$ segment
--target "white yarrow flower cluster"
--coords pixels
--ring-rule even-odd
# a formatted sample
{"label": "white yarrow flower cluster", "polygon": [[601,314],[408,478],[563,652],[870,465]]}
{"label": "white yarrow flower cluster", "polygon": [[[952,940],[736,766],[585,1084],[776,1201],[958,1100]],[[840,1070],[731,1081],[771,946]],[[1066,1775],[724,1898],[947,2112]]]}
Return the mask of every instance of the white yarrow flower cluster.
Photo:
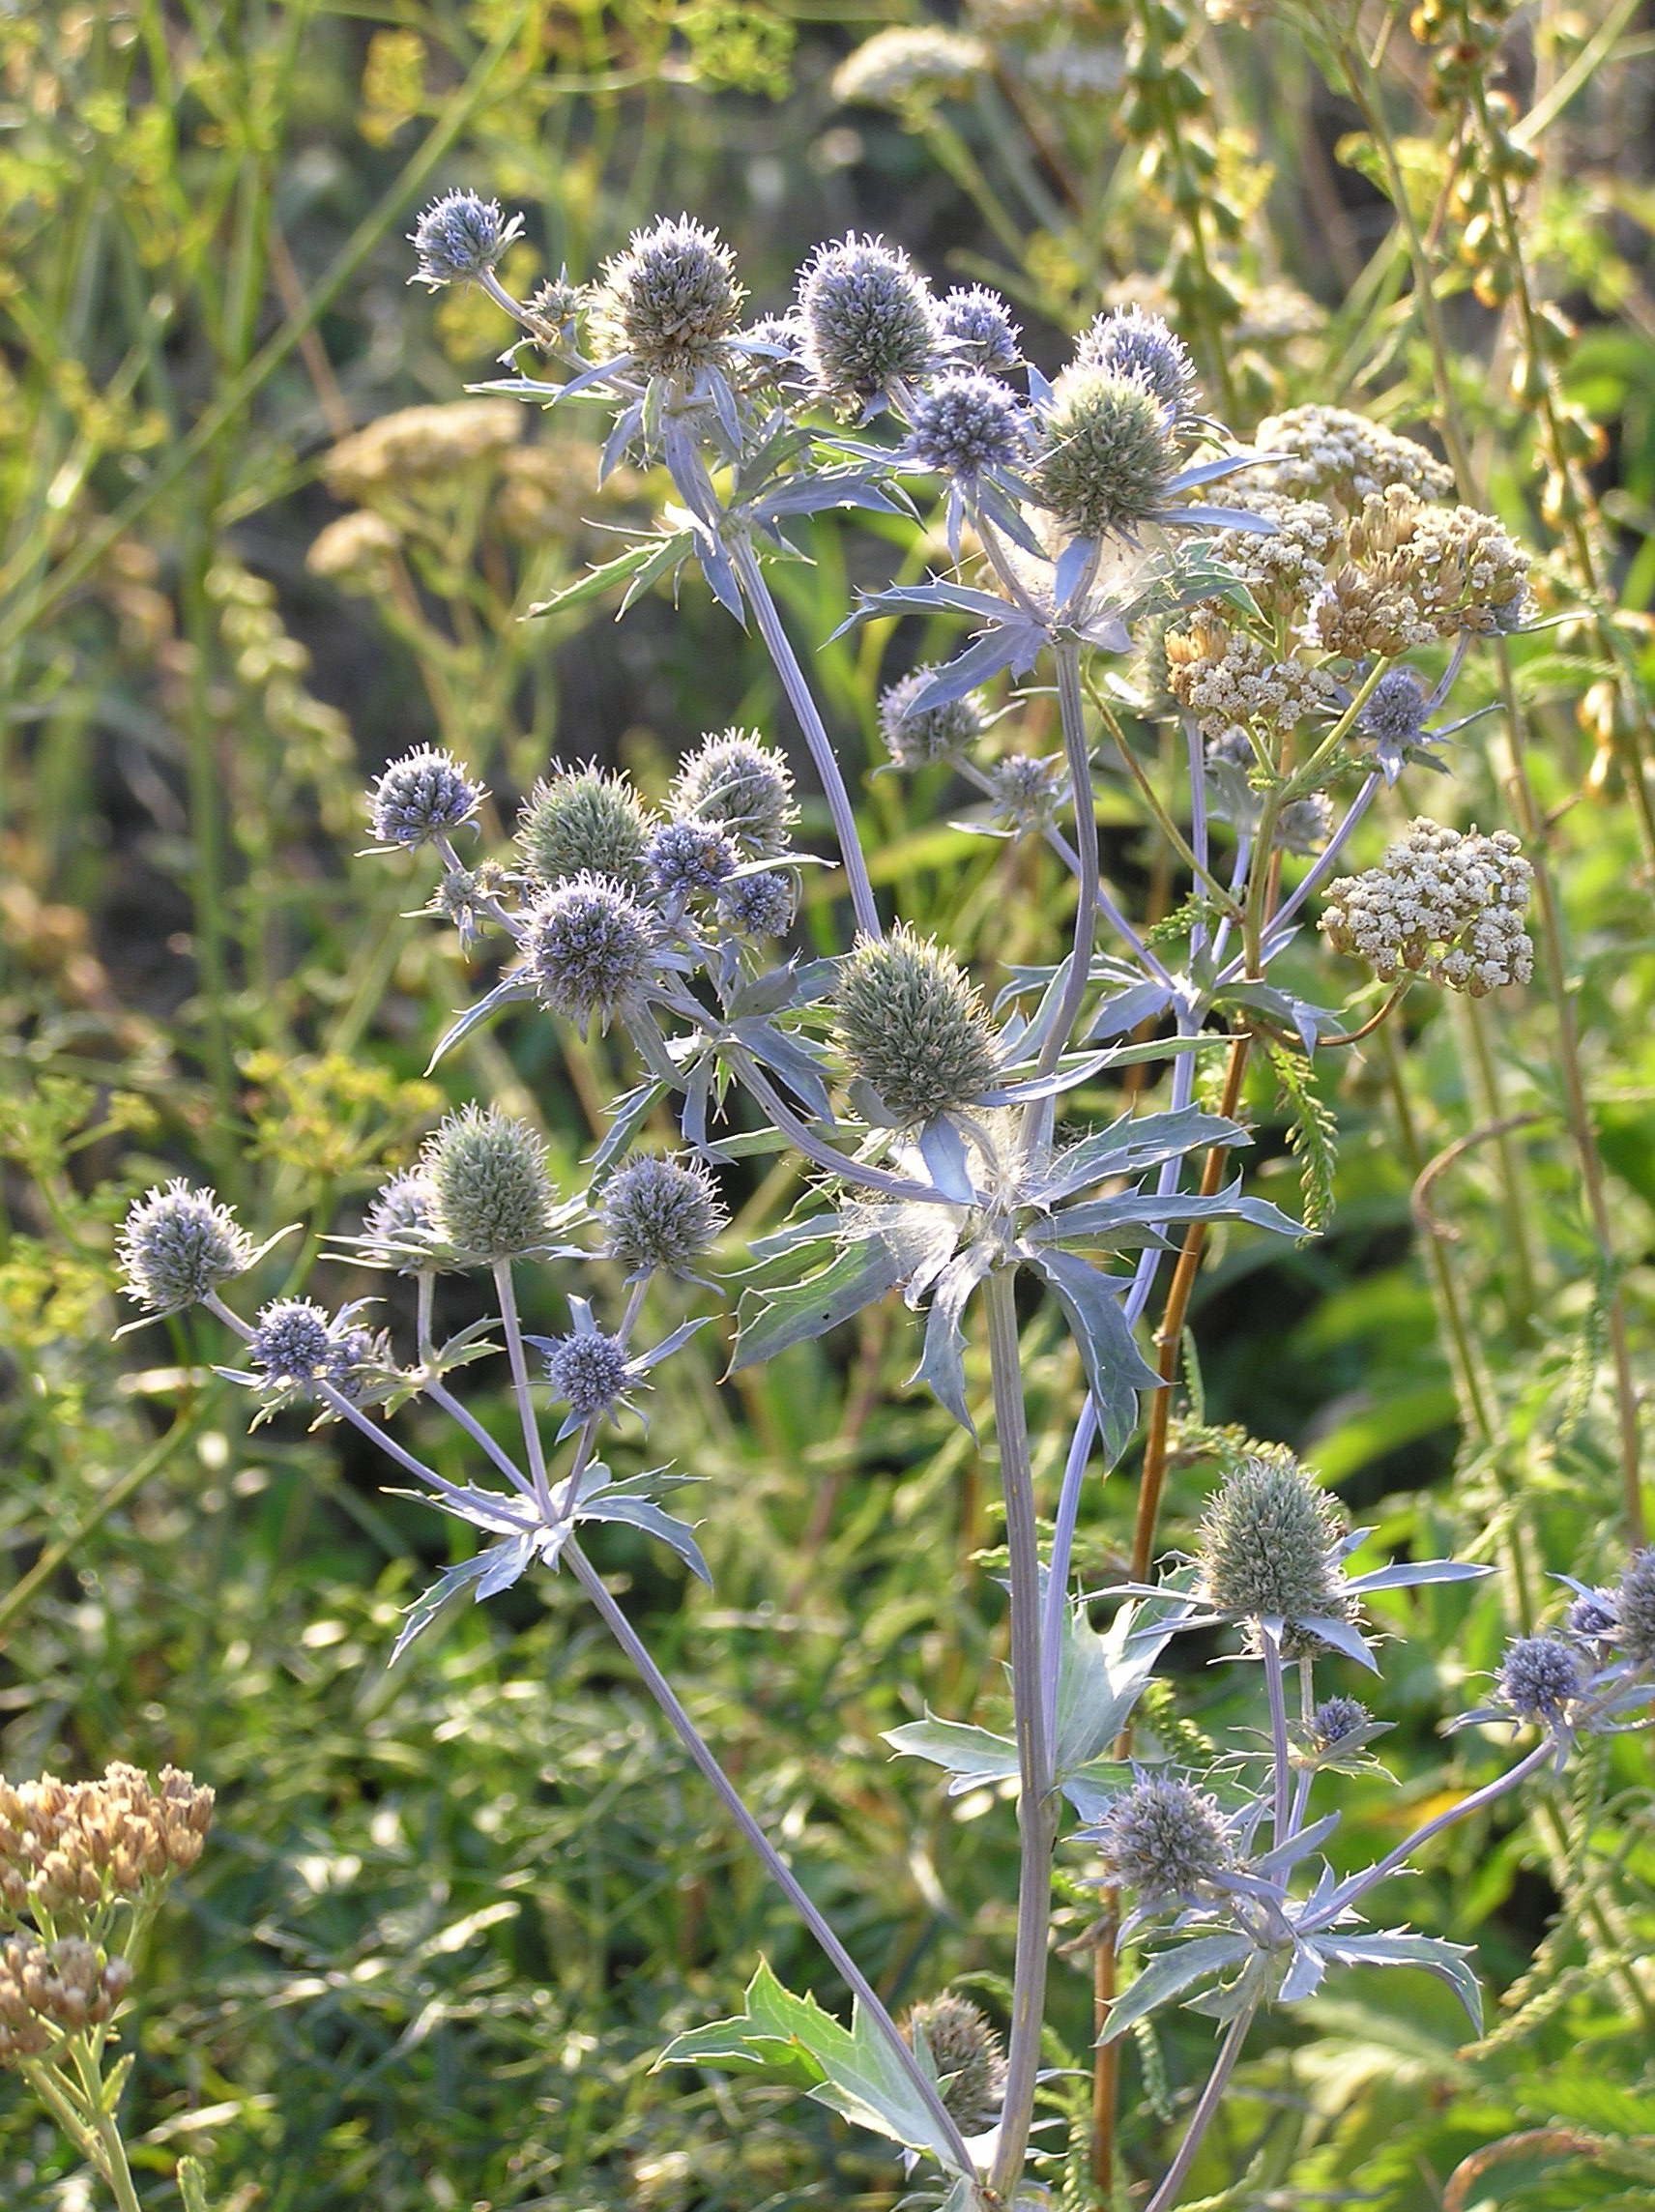
{"label": "white yarrow flower cluster", "polygon": [[1474,997],[1532,977],[1533,960],[1523,918],[1533,876],[1510,831],[1484,836],[1473,829],[1464,834],[1421,817],[1412,824],[1406,837],[1388,849],[1379,865],[1332,885],[1321,926],[1335,948],[1365,960],[1386,981],[1408,969]]}

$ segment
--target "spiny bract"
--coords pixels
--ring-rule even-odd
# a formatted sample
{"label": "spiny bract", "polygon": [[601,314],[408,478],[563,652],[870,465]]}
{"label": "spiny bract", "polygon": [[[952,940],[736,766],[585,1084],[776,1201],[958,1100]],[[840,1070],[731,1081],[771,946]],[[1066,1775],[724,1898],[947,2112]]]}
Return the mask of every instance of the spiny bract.
{"label": "spiny bract", "polygon": [[584,872],[609,877],[636,893],[647,882],[646,853],[653,825],[648,809],[624,776],[612,775],[592,764],[578,769],[560,769],[535,785],[519,818],[515,838],[528,871],[538,883],[550,887]]}
{"label": "spiny bract", "polygon": [[197,1302],[219,1283],[241,1273],[252,1263],[253,1250],[250,1238],[235,1219],[234,1209],[218,1201],[213,1189],[192,1189],[183,1179],[174,1179],[164,1189],[153,1188],[129,1210],[117,1245],[117,1258],[124,1275],[125,1295],[161,1316]]}
{"label": "spiny bract", "polygon": [[950,953],[902,925],[886,940],[861,940],[842,965],[835,1004],[838,1040],[854,1072],[871,1085],[886,1107],[903,1122],[921,1123],[945,1108],[963,1106],[994,1084],[999,1069],[995,1033],[978,994]]}
{"label": "spiny bract", "polygon": [[1342,1525],[1334,1501],[1295,1460],[1285,1456],[1244,1458],[1211,1500],[1201,1529],[1200,1559],[1203,1590],[1217,1612],[1246,1620],[1345,1619],[1349,1609],[1338,1558]]}
{"label": "spiny bract", "polygon": [[444,1121],[425,1145],[421,1163],[433,1190],[435,1225],[445,1242],[471,1262],[493,1263],[530,1255],[544,1245],[555,1195],[543,1145],[528,1122],[508,1117],[496,1104],[484,1109],[472,1102]]}
{"label": "spiny bract", "polygon": [[643,1154],[624,1162],[603,1188],[599,1212],[605,1251],[635,1275],[657,1267],[679,1272],[696,1264],[722,1232],[729,1218],[707,1169],[698,1160],[682,1161]]}

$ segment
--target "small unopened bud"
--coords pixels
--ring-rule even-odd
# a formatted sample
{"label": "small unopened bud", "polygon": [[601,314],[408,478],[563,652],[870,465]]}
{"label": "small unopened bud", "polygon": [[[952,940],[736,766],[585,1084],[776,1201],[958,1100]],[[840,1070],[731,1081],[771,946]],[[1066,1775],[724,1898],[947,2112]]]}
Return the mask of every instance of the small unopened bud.
{"label": "small unopened bud", "polygon": [[903,1121],[920,1123],[946,1108],[963,1106],[994,1084],[999,1070],[995,1033],[979,996],[950,953],[903,925],[885,940],[861,940],[842,965],[836,1002],[838,1040],[854,1072],[872,1086],[887,1108]]}
{"label": "small unopened bud", "polygon": [[270,1389],[308,1392],[320,1386],[339,1386],[355,1362],[354,1347],[336,1330],[332,1317],[311,1299],[282,1297],[264,1307],[247,1349],[248,1360]]}
{"label": "small unopened bud", "polygon": [[1245,1458],[1212,1499],[1202,1526],[1200,1555],[1203,1590],[1217,1612],[1245,1620],[1347,1617],[1349,1603],[1339,1569],[1340,1520],[1332,1499],[1294,1459],[1285,1456]]}
{"label": "small unopened bud", "polygon": [[1165,405],[1147,386],[1136,378],[1077,364],[1059,375],[1043,416],[1040,451],[1031,477],[1038,502],[1073,532],[1095,538],[1149,520],[1164,507],[1176,467]]}
{"label": "small unopened bud", "polygon": [[635,893],[647,884],[646,856],[652,826],[648,811],[626,779],[589,766],[581,770],[560,770],[535,786],[518,821],[516,839],[528,872],[536,881],[550,888],[583,872],[609,877]]}
{"label": "small unopened bud", "polygon": [[584,1420],[610,1411],[636,1374],[619,1338],[595,1330],[587,1330],[557,1339],[546,1353],[546,1374],[559,1397],[566,1401],[574,1417]]}

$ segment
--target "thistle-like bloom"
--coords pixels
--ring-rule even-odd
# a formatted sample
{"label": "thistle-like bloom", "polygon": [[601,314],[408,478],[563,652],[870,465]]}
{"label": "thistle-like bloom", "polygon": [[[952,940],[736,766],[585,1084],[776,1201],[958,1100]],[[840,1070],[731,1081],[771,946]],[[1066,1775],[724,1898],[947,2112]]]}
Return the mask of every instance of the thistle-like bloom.
{"label": "thistle-like bloom", "polygon": [[989,470],[1013,466],[1025,457],[1030,436],[1028,418],[1014,392],[1001,380],[976,369],[953,369],[914,399],[908,451],[924,468],[967,481]]}
{"label": "thistle-like bloom", "polygon": [[681,1274],[690,1273],[728,1225],[729,1217],[708,1170],[697,1159],[678,1160],[641,1153],[619,1168],[604,1186],[599,1210],[604,1251],[626,1268],[629,1279],[659,1269]]}
{"label": "thistle-like bloom", "polygon": [[1518,1718],[1554,1728],[1566,1721],[1569,1706],[1584,1693],[1587,1675],[1580,1654],[1574,1646],[1554,1635],[1536,1635],[1514,1640],[1509,1646],[1498,1676],[1500,1695]]}
{"label": "thistle-like bloom", "polygon": [[1220,1809],[1214,1797],[1177,1777],[1145,1773],[1111,1805],[1094,1831],[1102,1862],[1116,1882],[1135,1890],[1146,1906],[1194,1896],[1222,1877],[1233,1863],[1233,1846]]}
{"label": "thistle-like bloom", "polygon": [[716,825],[696,821],[668,822],[653,834],[647,858],[652,887],[669,920],[677,920],[692,896],[716,889],[738,865],[739,858],[734,842]]}
{"label": "thistle-like bloom", "polygon": [[1137,381],[1148,389],[1176,421],[1191,413],[1197,393],[1197,373],[1189,351],[1160,316],[1134,306],[1098,316],[1081,338],[1076,351],[1076,365]]}
{"label": "thistle-like bloom", "polygon": [[515,838],[527,871],[535,881],[549,888],[583,873],[609,877],[632,892],[642,891],[648,881],[647,851],[653,825],[649,811],[624,775],[612,775],[592,764],[580,769],[560,769],[535,785],[519,818]]}
{"label": "thistle-like bloom", "polygon": [[773,859],[785,851],[798,815],[791,771],[785,759],[754,733],[734,726],[721,734],[708,733],[694,751],[683,757],[668,800],[674,819],[707,822],[724,831],[747,859]]}
{"label": "thistle-like bloom", "polygon": [[553,1342],[546,1354],[546,1373],[558,1396],[568,1403],[571,1415],[579,1422],[612,1411],[638,1375],[619,1338],[595,1329],[577,1331]]}
{"label": "thistle-like bloom", "polygon": [[784,936],[793,926],[797,902],[795,882],[789,875],[766,869],[755,874],[733,877],[720,886],[717,902],[718,917],[729,927],[745,936],[756,939]]}
{"label": "thistle-like bloom", "polygon": [[963,1106],[996,1082],[1000,1068],[995,1032],[979,995],[949,952],[903,925],[883,941],[861,940],[842,965],[836,1000],[836,1037],[854,1073],[871,1086],[886,1108],[904,1123],[922,1123],[946,1108]]}
{"label": "thistle-like bloom", "polygon": [[431,1184],[435,1229],[445,1244],[472,1264],[489,1264],[529,1256],[545,1246],[556,1198],[543,1145],[529,1123],[505,1115],[496,1104],[484,1110],[472,1101],[443,1121],[424,1146],[421,1164]]}
{"label": "thistle-like bloom", "polygon": [[1203,1522],[1199,1554],[1202,1591],[1216,1613],[1251,1623],[1350,1622],[1354,1611],[1342,1572],[1342,1525],[1333,1499],[1294,1459],[1283,1457],[1247,1457],[1218,1490]]}
{"label": "thistle-like bloom", "polygon": [[153,1188],[129,1210],[117,1245],[117,1258],[123,1273],[125,1295],[159,1318],[198,1302],[222,1282],[247,1270],[255,1257],[251,1239],[236,1220],[233,1208],[219,1202],[212,1189],[193,1190],[183,1179],[174,1179],[164,1189]]}
{"label": "thistle-like bloom", "polygon": [[542,1004],[584,1027],[595,1013],[603,1025],[643,989],[655,969],[656,922],[622,885],[607,877],[583,872],[556,886],[528,915],[522,942],[524,968]]}
{"label": "thistle-like bloom", "polygon": [[450,833],[474,816],[483,797],[482,788],[469,777],[454,757],[445,749],[420,747],[389,764],[370,788],[367,800],[372,831],[378,846],[414,848]]}
{"label": "thistle-like bloom", "polygon": [[359,1245],[363,1257],[377,1265],[411,1273],[435,1266],[443,1243],[437,1225],[437,1202],[435,1185],[426,1168],[418,1166],[398,1172],[383,1185],[366,1210]]}
{"label": "thistle-like bloom", "polygon": [[1320,925],[1337,950],[1364,959],[1386,981],[1408,969],[1474,997],[1532,976],[1532,949],[1522,922],[1533,875],[1511,832],[1463,834],[1420,817],[1374,868],[1333,883]]}
{"label": "thistle-like bloom", "polygon": [[685,216],[662,219],[633,234],[626,251],[607,262],[592,306],[594,333],[600,355],[628,356],[649,374],[690,384],[702,368],[723,362],[726,343],[739,330],[745,293],[735,277],[733,253],[713,230]]}
{"label": "thistle-like bloom", "polygon": [[1641,1550],[1627,1566],[1614,1596],[1617,1644],[1628,1662],[1638,1671],[1655,1670],[1655,1547]]}
{"label": "thistle-like bloom", "polygon": [[416,231],[408,236],[417,248],[419,266],[413,280],[436,288],[463,281],[478,281],[490,273],[524,227],[520,214],[505,221],[498,200],[485,201],[470,190],[453,190],[442,196],[420,218]]}
{"label": "thistle-like bloom", "polygon": [[489,924],[497,921],[500,906],[511,889],[510,879],[503,865],[491,859],[482,859],[475,869],[454,866],[446,870],[424,911],[450,922],[458,932],[462,948],[469,953],[481,937]]}
{"label": "thistle-like bloom", "polygon": [[1061,754],[1044,757],[1014,753],[996,763],[989,772],[995,819],[1020,834],[1043,830],[1052,825],[1067,789],[1067,766]]}
{"label": "thistle-like bloom", "polygon": [[1574,1585],[1577,1593],[1570,1605],[1564,1621],[1570,1634],[1589,1644],[1606,1644],[1615,1637],[1619,1626],[1619,1610],[1617,1592],[1608,1587]]}
{"label": "thistle-like bloom", "polygon": [[983,722],[981,711],[972,694],[937,707],[915,707],[914,701],[939,672],[934,665],[926,664],[884,690],[879,699],[878,710],[881,732],[893,763],[906,770],[915,770],[938,760],[954,759],[982,734]]}
{"label": "thistle-like bloom", "polygon": [[1394,783],[1410,753],[1419,747],[1430,707],[1429,693],[1413,670],[1400,667],[1385,671],[1357,718],[1357,734],[1373,750],[1375,761],[1383,772],[1387,783]]}
{"label": "thistle-like bloom", "polygon": [[927,374],[938,349],[936,310],[928,287],[901,249],[851,233],[844,240],[822,245],[800,274],[798,300],[804,364],[820,395],[840,405],[866,404],[882,398],[896,385],[912,383]]}
{"label": "thistle-like bloom", "polygon": [[262,1387],[273,1392],[309,1394],[319,1387],[338,1387],[346,1381],[355,1362],[356,1348],[337,1331],[333,1317],[311,1299],[291,1297],[278,1299],[263,1307],[247,1349],[247,1358]]}
{"label": "thistle-like bloom", "polygon": [[1021,329],[1013,320],[1006,303],[988,286],[954,287],[944,299],[936,313],[945,355],[959,364],[997,374],[1013,369],[1021,359]]}
{"label": "thistle-like bloom", "polygon": [[950,1992],[912,2007],[904,2029],[911,2044],[921,2036],[941,2081],[943,2104],[967,2137],[981,2134],[993,2125],[1004,2099],[1005,2062],[1000,2038],[978,2007]]}
{"label": "thistle-like bloom", "polygon": [[1177,473],[1177,458],[1171,436],[1169,408],[1144,381],[1078,363],[1059,375],[1043,412],[1041,445],[1031,478],[1038,502],[1076,535],[1092,539],[1117,531],[1130,532],[1164,511]]}

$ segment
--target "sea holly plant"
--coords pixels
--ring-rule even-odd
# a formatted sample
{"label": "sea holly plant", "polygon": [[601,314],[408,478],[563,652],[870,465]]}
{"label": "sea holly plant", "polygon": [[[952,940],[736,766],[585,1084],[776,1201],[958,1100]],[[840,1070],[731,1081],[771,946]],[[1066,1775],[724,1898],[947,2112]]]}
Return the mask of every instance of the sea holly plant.
{"label": "sea holly plant", "polygon": [[[1442,503],[1449,480],[1429,451],[1334,409],[1299,409],[1240,448],[1204,409],[1190,357],[1171,329],[1140,309],[1098,316],[1052,379],[1025,360],[1010,312],[981,289],[940,300],[899,247],[854,236],[817,249],[784,310],[751,319],[728,247],[687,215],[644,228],[589,287],[561,278],[516,302],[495,267],[512,230],[496,205],[454,194],[419,223],[420,280],[479,283],[521,327],[492,397],[602,412],[600,468],[658,463],[674,486],[656,525],[553,603],[620,591],[624,606],[689,568],[766,646],[828,806],[836,851],[805,848],[788,758],[759,730],[711,730],[689,745],[661,805],[596,762],[553,761],[522,803],[509,847],[482,848],[487,794],[453,755],[424,746],[387,766],[367,796],[374,846],[432,880],[428,910],[504,965],[435,1044],[434,1062],[508,1007],[568,1032],[607,1031],[633,1066],[580,1190],[558,1190],[535,1131],[494,1107],[462,1106],[378,1195],[343,1252],[415,1285],[413,1343],[303,1296],[240,1313],[228,1294],[259,1259],[215,1196],[175,1185],[135,1208],[122,1245],[131,1295],[155,1315],[201,1303],[243,1344],[233,1376],[270,1412],[301,1406],[367,1436],[419,1494],[479,1539],[409,1611],[397,1658],[461,1595],[482,1602],[534,1571],[570,1571],[853,1996],[850,2025],[759,1968],[741,2015],[681,2037],[662,2063],[768,2068],[893,2144],[954,2212],[1010,2207],[1051,2163],[1036,2135],[1058,1853],[1135,1906],[1118,1931],[1130,1950],[1164,1938],[1099,2024],[1105,2042],[1186,1994],[1226,2023],[1217,2061],[1153,2206],[1176,2201],[1258,2013],[1309,1997],[1332,1966],[1410,1964],[1475,1994],[1461,1953],[1365,1920],[1366,1901],[1436,1824],[1362,1876],[1337,1878],[1320,1857],[1338,1814],[1308,1814],[1317,1780],[1369,1759],[1381,1725],[1347,1696],[1318,1697],[1318,1666],[1375,1662],[1362,1607],[1374,1592],[1477,1571],[1412,1561],[1350,1572],[1359,1546],[1310,1474],[1283,1457],[1251,1460],[1218,1492],[1196,1557],[1154,1578],[1170,1367],[1211,1225],[1292,1238],[1303,1226],[1242,1185],[1244,1073],[1255,1043],[1294,1072],[1383,1021],[1414,976],[1480,997],[1526,975],[1525,869],[1511,841],[1422,823],[1379,866],[1329,887],[1325,936],[1394,988],[1360,1027],[1279,981],[1276,965],[1380,791],[1453,741],[1448,697],[1477,640],[1528,619],[1524,555],[1489,517]],[[951,1790],[1014,1790],[1022,1857],[1005,2037],[959,1992],[937,1992],[899,2023],[739,1793],[584,1549],[593,1525],[626,1523],[708,1576],[681,1494],[694,1467],[616,1476],[605,1441],[643,1416],[698,1320],[653,1329],[653,1289],[670,1276],[736,1309],[733,1365],[753,1367],[897,1292],[915,1314],[914,1382],[976,1437],[967,1348],[985,1342],[1005,1537],[1010,1727],[929,1717],[893,1732],[893,1750],[943,1767]],[[957,628],[952,655],[896,677],[879,710],[893,772],[949,766],[1006,839],[1039,838],[1072,889],[1072,917],[1043,962],[972,975],[950,947],[880,911],[843,764],[767,580],[804,524],[834,510],[947,549],[946,563],[851,610]],[[1639,1718],[1651,1664],[1627,1591],[1546,1665],[1515,1646],[1491,1709],[1543,1741],[1459,1814],[1545,1772],[1576,1735]],[[1268,1726],[1188,1775],[1133,1736],[1134,1709],[1178,1635],[1238,1632]],[[1019,1298],[1048,1302],[1075,1347],[1085,1395],[1056,1495],[1038,1497],[1027,1421]],[[1189,894],[1152,932],[1135,925],[1101,870],[1096,798],[1110,777],[1139,807]],[[1126,1454],[1148,1410],[1130,1581],[1083,1598],[1071,1570],[1084,1483]],[[749,1158],[778,1151],[811,1171],[807,1196],[726,1292],[726,1185]],[[393,1414],[416,1398],[455,1423],[475,1457],[466,1480],[439,1473],[397,1441]],[[850,900],[837,953],[807,958],[794,939],[806,868],[828,864]],[[467,1406],[466,1368],[505,1360],[521,1440],[508,1449]],[[465,1270],[487,1279],[492,1314],[439,1342],[437,1278]],[[569,1326],[530,1336],[517,1300],[524,1269],[550,1272]],[[1039,757],[1016,743],[1031,691],[1055,692],[1061,752]],[[1141,755],[1157,720],[1176,727],[1188,777],[1176,799]],[[1139,1338],[1169,1259],[1152,1366]]]}

